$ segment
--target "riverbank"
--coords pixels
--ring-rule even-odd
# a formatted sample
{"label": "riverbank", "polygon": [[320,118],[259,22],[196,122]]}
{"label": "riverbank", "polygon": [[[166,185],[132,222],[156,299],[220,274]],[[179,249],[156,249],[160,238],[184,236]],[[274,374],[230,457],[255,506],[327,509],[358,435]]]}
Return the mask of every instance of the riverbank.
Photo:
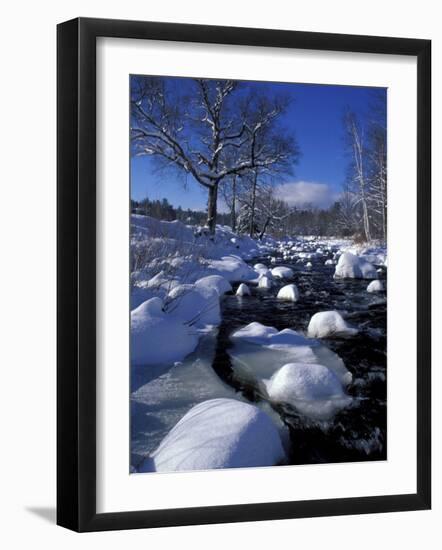
{"label": "riverbank", "polygon": [[[385,347],[386,301],[384,292],[368,293],[368,279],[335,277],[339,258],[350,251],[349,260],[371,265],[370,277],[385,279],[386,254],[384,249],[355,247],[348,241],[329,239],[288,239],[278,242],[270,238],[261,243],[234,235],[228,228],[220,228],[214,239],[182,224],[162,222],[139,216],[133,219],[132,248],[140,257],[144,246],[144,263],[139,259],[132,276],[132,318],[137,318],[137,308],[144,307],[137,343],[145,350],[131,366],[131,435],[132,466],[136,470],[147,470],[142,466],[146,456],[151,456],[178,422],[199,403],[221,398],[252,404],[271,418],[285,451],[285,464],[383,459],[386,451],[385,419],[386,415],[385,393],[386,383]],[[338,311],[358,331],[349,338],[308,338],[308,322],[316,312]],[[274,340],[241,342],[240,349],[232,336],[252,323],[260,324]],[[295,285],[300,293],[297,301],[278,299],[279,290],[287,284]],[[247,285],[251,295],[238,296],[234,294],[240,284]],[[283,331],[284,342],[275,342],[274,332]],[[306,380],[316,368],[316,376],[306,390]],[[338,379],[342,368],[352,376],[346,379]],[[161,347],[167,352],[168,360],[161,361]],[[285,280],[276,267],[286,267]],[[320,366],[302,370],[299,364]],[[265,277],[269,282],[264,287],[260,283]],[[179,343],[175,356],[170,350]],[[289,364],[299,365],[281,370]],[[183,346],[183,339],[191,343]]]}

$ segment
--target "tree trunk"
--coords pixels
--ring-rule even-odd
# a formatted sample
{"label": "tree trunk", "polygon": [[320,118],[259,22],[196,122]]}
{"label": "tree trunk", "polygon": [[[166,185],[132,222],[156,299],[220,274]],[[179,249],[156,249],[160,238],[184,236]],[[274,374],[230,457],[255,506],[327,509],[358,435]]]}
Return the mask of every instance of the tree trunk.
{"label": "tree trunk", "polygon": [[208,198],[207,217],[207,226],[211,234],[215,234],[216,223],[217,215],[217,202],[218,186],[219,185],[215,184],[209,188]]}
{"label": "tree trunk", "polygon": [[232,231],[235,232],[236,230],[236,180],[237,176],[235,175],[234,175],[232,183],[232,193],[231,214],[231,223]]}
{"label": "tree trunk", "polygon": [[364,230],[366,241],[369,242],[371,241],[371,237],[370,226],[368,210],[367,202],[365,198],[365,196],[363,196],[362,204],[363,206],[363,216]]}
{"label": "tree trunk", "polygon": [[259,238],[260,242],[262,240],[264,236],[271,218],[269,217],[268,216],[265,222],[261,232],[260,233]]}
{"label": "tree trunk", "polygon": [[252,186],[251,207],[250,219],[249,234],[250,237],[253,238],[254,234],[255,212],[256,194],[257,181],[258,173],[257,175],[257,170],[255,170],[253,180]]}

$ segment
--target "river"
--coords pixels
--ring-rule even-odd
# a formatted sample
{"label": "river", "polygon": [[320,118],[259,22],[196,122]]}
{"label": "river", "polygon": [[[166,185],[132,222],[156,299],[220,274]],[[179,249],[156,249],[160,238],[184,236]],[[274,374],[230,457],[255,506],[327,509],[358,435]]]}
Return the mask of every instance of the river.
{"label": "river", "polygon": [[[260,400],[251,387],[246,387],[236,379],[227,349],[232,345],[228,336],[236,329],[254,321],[282,330],[287,327],[304,333],[313,314],[320,311],[337,310],[343,313],[347,321],[359,328],[359,334],[346,339],[324,339],[323,342],[340,356],[353,376],[353,382],[346,390],[353,399],[352,404],[330,420],[324,421],[311,420],[289,406],[274,406],[289,429],[291,443],[289,460],[290,464],[304,464],[375,460],[385,460],[387,451],[386,420],[386,395],[387,381],[386,358],[386,297],[384,293],[368,293],[366,289],[369,281],[355,279],[337,280],[333,278],[334,266],[324,266],[327,257],[311,258],[312,267],[278,258],[276,265],[288,266],[296,272],[294,280],[300,292],[300,298],[296,303],[276,300],[277,291],[288,281],[278,282],[270,289],[266,290],[251,286],[252,295],[245,298],[229,295],[222,302],[223,321],[219,329],[218,342],[213,368],[221,378],[252,401]],[[269,257],[254,259],[270,266]],[[379,277],[385,280],[386,274],[384,270]]]}

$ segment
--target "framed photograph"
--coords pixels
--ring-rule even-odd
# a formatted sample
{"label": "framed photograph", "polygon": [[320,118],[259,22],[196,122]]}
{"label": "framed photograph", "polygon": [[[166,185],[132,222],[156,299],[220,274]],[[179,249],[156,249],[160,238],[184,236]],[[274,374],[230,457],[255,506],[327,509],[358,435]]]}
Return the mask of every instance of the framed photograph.
{"label": "framed photograph", "polygon": [[57,523],[77,532],[429,509],[431,505],[430,231],[431,45],[429,40],[79,18],[58,25],[58,417]]}

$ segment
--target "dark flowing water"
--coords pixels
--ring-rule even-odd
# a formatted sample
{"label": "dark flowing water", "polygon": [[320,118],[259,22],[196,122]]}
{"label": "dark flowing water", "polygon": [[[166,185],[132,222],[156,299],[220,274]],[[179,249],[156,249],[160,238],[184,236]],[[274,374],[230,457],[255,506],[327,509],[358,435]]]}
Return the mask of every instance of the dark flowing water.
{"label": "dark flowing water", "polygon": [[[387,382],[386,359],[386,293],[367,293],[368,280],[333,280],[334,266],[324,266],[325,261],[329,256],[308,260],[313,264],[311,268],[279,258],[276,264],[291,267],[295,272],[294,281],[300,292],[300,299],[296,303],[276,300],[277,291],[291,280],[277,283],[269,290],[255,288],[251,285],[252,296],[241,299],[233,295],[226,296],[222,304],[223,321],[220,327],[216,355],[213,367],[220,377],[253,401],[259,399],[251,388],[245,387],[235,378],[230,362],[228,351],[230,345],[229,336],[235,330],[253,321],[282,330],[287,327],[305,333],[311,316],[320,311],[337,310],[345,314],[346,320],[359,328],[359,335],[346,339],[322,339],[323,343],[339,355],[353,376],[353,381],[346,391],[353,397],[352,404],[328,421],[316,421],[303,416],[292,407],[280,406],[276,409],[289,429],[291,443],[290,464],[302,464],[373,460],[385,460],[387,449],[386,418],[386,392]],[[269,258],[255,259],[252,263],[262,262],[270,266]],[[385,272],[379,276],[385,280]]]}

